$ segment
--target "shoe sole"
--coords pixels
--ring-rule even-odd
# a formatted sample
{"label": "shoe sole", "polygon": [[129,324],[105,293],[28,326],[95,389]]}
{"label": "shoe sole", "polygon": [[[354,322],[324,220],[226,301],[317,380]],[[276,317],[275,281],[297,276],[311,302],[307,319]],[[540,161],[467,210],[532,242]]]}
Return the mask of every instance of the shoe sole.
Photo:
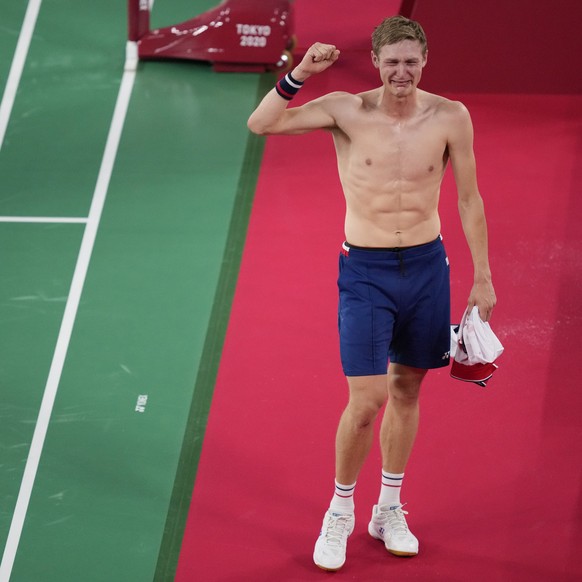
{"label": "shoe sole", "polygon": [[396,556],[401,557],[413,557],[419,554],[417,552],[410,552],[395,550],[388,548],[384,541],[382,537],[376,534],[371,523],[370,522],[368,529],[370,536],[377,540],[381,541],[388,552]]}
{"label": "shoe sole", "polygon": [[344,565],[346,560],[344,558],[344,560],[339,566],[335,567],[330,567],[319,564],[316,560],[315,556],[314,554],[313,559],[315,565],[322,570],[330,572],[334,572],[340,570]]}
{"label": "shoe sole", "polygon": [[419,554],[417,553],[419,552],[413,553],[415,552],[404,552],[390,549],[385,546],[388,552],[396,556],[401,557],[413,557]]}
{"label": "shoe sole", "polygon": [[331,568],[323,566],[314,562],[317,567],[324,571],[331,572],[335,572],[339,570],[343,567],[344,564],[341,565],[336,568]]}

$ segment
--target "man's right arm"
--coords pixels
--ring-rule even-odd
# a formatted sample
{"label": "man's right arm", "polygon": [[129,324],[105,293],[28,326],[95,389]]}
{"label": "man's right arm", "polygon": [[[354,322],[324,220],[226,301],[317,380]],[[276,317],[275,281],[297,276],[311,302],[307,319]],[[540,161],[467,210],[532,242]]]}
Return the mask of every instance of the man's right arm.
{"label": "man's right arm", "polygon": [[[260,135],[279,134],[299,134],[322,128],[331,127],[335,124],[334,119],[325,106],[325,97],[311,101],[299,107],[287,108],[290,102],[279,95],[274,87],[264,98],[250,117],[247,124],[251,131]],[[301,84],[312,75],[322,72],[331,66],[339,58],[339,52],[334,45],[315,43],[307,52],[301,62],[291,73],[292,77]]]}

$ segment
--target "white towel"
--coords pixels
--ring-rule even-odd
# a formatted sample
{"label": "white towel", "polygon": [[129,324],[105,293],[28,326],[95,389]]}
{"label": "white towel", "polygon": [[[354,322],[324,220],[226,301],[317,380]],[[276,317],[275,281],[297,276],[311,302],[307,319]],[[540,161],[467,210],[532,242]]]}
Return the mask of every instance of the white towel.
{"label": "white towel", "polygon": [[452,360],[451,377],[461,380],[472,382],[484,387],[498,366],[494,363],[504,351],[504,347],[492,330],[490,324],[481,320],[477,307],[475,305],[471,311],[465,309],[460,325],[451,329],[451,356]]}

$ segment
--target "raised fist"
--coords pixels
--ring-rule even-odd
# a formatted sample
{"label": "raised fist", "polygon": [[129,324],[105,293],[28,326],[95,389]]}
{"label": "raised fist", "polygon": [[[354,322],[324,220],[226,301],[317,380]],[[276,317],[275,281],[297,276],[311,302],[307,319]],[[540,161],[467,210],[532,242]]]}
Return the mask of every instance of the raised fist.
{"label": "raised fist", "polygon": [[[298,77],[303,74],[307,76],[319,73],[325,70],[338,60],[340,52],[335,45],[321,43],[317,42],[310,47],[294,72],[294,76]],[[304,80],[299,77],[298,80]]]}

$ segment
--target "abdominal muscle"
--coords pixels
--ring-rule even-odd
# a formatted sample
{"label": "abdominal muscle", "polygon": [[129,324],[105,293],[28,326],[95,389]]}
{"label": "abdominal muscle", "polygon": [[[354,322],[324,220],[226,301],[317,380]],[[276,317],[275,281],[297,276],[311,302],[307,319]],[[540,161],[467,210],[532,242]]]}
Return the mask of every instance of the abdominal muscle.
{"label": "abdominal muscle", "polygon": [[346,240],[353,245],[367,247],[404,247],[427,243],[435,239],[439,235],[441,226],[438,212],[439,182],[435,184],[433,180],[423,180],[424,183],[404,184],[400,181],[392,186],[375,187],[371,184],[360,184],[356,187],[348,181],[342,180],[346,202],[345,232]]}

